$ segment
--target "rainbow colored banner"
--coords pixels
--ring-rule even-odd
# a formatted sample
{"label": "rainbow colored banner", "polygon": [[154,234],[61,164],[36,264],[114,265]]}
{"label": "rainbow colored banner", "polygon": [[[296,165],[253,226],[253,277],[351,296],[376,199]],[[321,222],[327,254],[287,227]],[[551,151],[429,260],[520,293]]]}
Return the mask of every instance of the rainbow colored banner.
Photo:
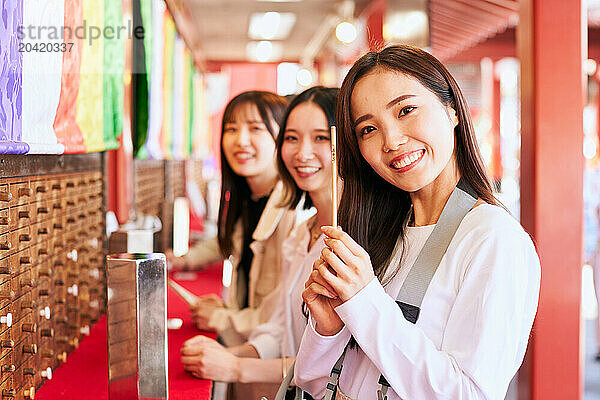
{"label": "rainbow colored banner", "polygon": [[23,54],[19,51],[23,41],[17,36],[17,28],[23,24],[23,1],[2,0],[1,7],[2,23],[0,23],[0,154],[25,154],[29,149],[28,145],[22,142],[22,94]]}
{"label": "rainbow colored banner", "polygon": [[64,19],[64,0],[28,0],[23,3],[24,13],[23,28],[31,27],[34,29],[24,30],[24,42],[29,46],[36,46],[41,51],[23,51],[23,129],[22,140],[29,145],[29,154],[60,154],[64,152],[64,145],[59,143],[53,126],[61,92],[61,80],[63,57],[62,52],[59,51],[64,41],[60,36],[47,31],[35,28],[42,27],[62,27]]}
{"label": "rainbow colored banner", "polygon": [[124,91],[123,78],[125,66],[125,38],[121,37],[114,37],[115,29],[123,24],[122,5],[121,1],[104,1],[104,23],[111,37],[105,36],[103,60],[104,65],[103,88],[103,134],[104,146],[106,150],[115,149],[119,146],[118,139],[123,130],[124,106]]}
{"label": "rainbow colored banner", "polygon": [[174,22],[170,14],[165,13],[164,31],[163,88],[164,117],[160,137],[160,143],[163,156],[164,159],[172,159],[173,128],[174,108],[173,94],[174,84],[174,68],[175,48],[176,30]]}
{"label": "rainbow colored banner", "polygon": [[[83,46],[83,39],[73,35],[64,39],[65,45],[69,46],[69,51],[63,52],[63,63],[61,79],[61,89],[60,96],[53,127],[59,143],[65,146],[65,153],[83,153],[85,150],[84,139],[77,121],[77,100],[80,89],[80,77],[81,61]],[[83,0],[65,0],[64,5],[64,20],[63,25],[65,29],[72,32],[83,23]]]}
{"label": "rainbow colored banner", "polygon": [[[146,54],[146,60],[151,60],[151,69],[146,72],[149,74],[150,98],[149,105],[149,122],[148,126],[147,139],[143,150],[148,157],[162,160],[163,156],[160,139],[163,124],[164,112],[164,89],[163,85],[164,55],[164,27],[166,18],[165,13],[166,6],[163,0],[152,0],[151,21],[152,40],[150,46],[145,46]],[[147,25],[147,18],[144,23],[145,29]]]}

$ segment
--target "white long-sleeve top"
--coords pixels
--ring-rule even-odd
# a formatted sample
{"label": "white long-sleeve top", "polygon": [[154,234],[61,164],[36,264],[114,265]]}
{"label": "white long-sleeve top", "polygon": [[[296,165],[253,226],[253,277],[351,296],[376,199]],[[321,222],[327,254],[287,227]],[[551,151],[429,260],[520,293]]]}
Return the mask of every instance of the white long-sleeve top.
{"label": "white long-sleeve top", "polygon": [[279,293],[279,299],[269,321],[258,326],[253,330],[248,342],[255,347],[261,358],[295,357],[297,353],[308,319],[302,313],[302,300],[301,295],[306,281],[311,272],[314,261],[319,258],[321,250],[325,247],[323,235],[314,243],[309,252],[308,248],[310,239],[309,227],[316,216],[298,225],[282,243],[282,284],[278,287]]}
{"label": "white long-sleeve top", "polygon": [[385,288],[375,278],[353,297],[335,309],[345,325],[337,335],[325,337],[316,333],[311,320],[304,333],[296,361],[295,378],[297,384],[317,399],[323,398],[330,371],[353,334],[360,349],[348,349],[339,381],[341,391],[352,398],[364,400],[377,399],[378,379],[381,371],[390,384],[388,399],[420,400],[449,399],[504,399],[510,381],[522,362],[537,307],[540,281],[539,259],[530,238],[517,221],[500,207],[484,204],[473,209],[465,216],[447,250],[427,290],[416,326],[406,321],[395,299],[410,269],[434,226],[408,227],[402,267]]}

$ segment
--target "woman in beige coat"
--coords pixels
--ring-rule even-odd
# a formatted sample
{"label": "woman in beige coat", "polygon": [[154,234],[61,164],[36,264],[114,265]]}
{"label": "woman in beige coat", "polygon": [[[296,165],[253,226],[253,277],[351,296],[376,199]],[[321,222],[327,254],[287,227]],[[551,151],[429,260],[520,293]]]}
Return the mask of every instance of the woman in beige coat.
{"label": "woman in beige coat", "polygon": [[270,92],[252,91],[239,94],[228,103],[224,112],[221,133],[221,160],[222,182],[217,239],[202,242],[181,259],[172,259],[175,266],[189,265],[194,266],[224,258],[231,260],[231,269],[225,272],[231,275],[231,283],[223,294],[223,301],[215,295],[202,296],[192,308],[195,321],[199,329],[216,331],[221,341],[228,346],[244,343],[255,326],[267,321],[272,313],[276,296],[271,295],[280,282],[280,256],[281,243],[300,220],[301,213],[278,206],[281,199],[281,186],[275,163],[275,139],[279,130],[279,125],[287,104],[283,98]]}

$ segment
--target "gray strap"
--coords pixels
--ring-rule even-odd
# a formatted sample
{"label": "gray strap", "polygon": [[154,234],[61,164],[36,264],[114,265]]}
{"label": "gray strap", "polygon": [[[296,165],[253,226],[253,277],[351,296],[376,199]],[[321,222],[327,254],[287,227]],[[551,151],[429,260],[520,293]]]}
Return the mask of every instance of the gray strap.
{"label": "gray strap", "polygon": [[286,394],[293,378],[294,374],[295,361],[294,361],[282,382],[279,388],[275,397],[275,400],[285,400]]}
{"label": "gray strap", "polygon": [[[470,186],[461,180],[453,191],[445,206],[437,223],[418,256],[401,288],[397,298],[398,301],[414,306],[418,311],[431,281],[450,243],[463,219],[476,203],[478,196]],[[334,400],[346,351],[345,349],[336,363],[331,373],[324,400]],[[381,374],[379,381],[381,386],[377,393],[379,400],[386,400],[389,384]],[[415,323],[418,316],[418,312],[415,316]]]}
{"label": "gray strap", "polygon": [[348,345],[346,346],[343,352],[335,364],[330,374],[330,378],[328,383],[326,387],[326,391],[323,400],[333,400],[335,399],[340,376],[343,365],[343,360],[344,360]]}
{"label": "gray strap", "polygon": [[449,198],[436,225],[418,256],[399,292],[397,300],[420,308],[423,299],[430,283],[452,239],[464,217],[473,207],[477,201],[477,195],[473,196],[468,189],[461,185],[461,181]]}

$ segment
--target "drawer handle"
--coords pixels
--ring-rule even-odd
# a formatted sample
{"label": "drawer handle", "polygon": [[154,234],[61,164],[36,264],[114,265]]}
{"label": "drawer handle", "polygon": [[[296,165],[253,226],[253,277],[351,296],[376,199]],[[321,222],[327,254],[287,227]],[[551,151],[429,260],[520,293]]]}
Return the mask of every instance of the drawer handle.
{"label": "drawer handle", "polygon": [[41,185],[36,188],[36,192],[39,193],[46,193],[47,191],[47,186],[45,185]]}
{"label": "drawer handle", "polygon": [[37,345],[35,344],[24,344],[22,348],[23,353],[34,354],[38,353],[37,352]]}
{"label": "drawer handle", "polygon": [[31,197],[33,194],[33,190],[30,188],[19,188],[18,191],[18,196],[21,197],[25,196],[26,197]]}
{"label": "drawer handle", "polygon": [[8,192],[0,192],[0,201],[4,202],[8,202],[12,200],[12,193]]}

